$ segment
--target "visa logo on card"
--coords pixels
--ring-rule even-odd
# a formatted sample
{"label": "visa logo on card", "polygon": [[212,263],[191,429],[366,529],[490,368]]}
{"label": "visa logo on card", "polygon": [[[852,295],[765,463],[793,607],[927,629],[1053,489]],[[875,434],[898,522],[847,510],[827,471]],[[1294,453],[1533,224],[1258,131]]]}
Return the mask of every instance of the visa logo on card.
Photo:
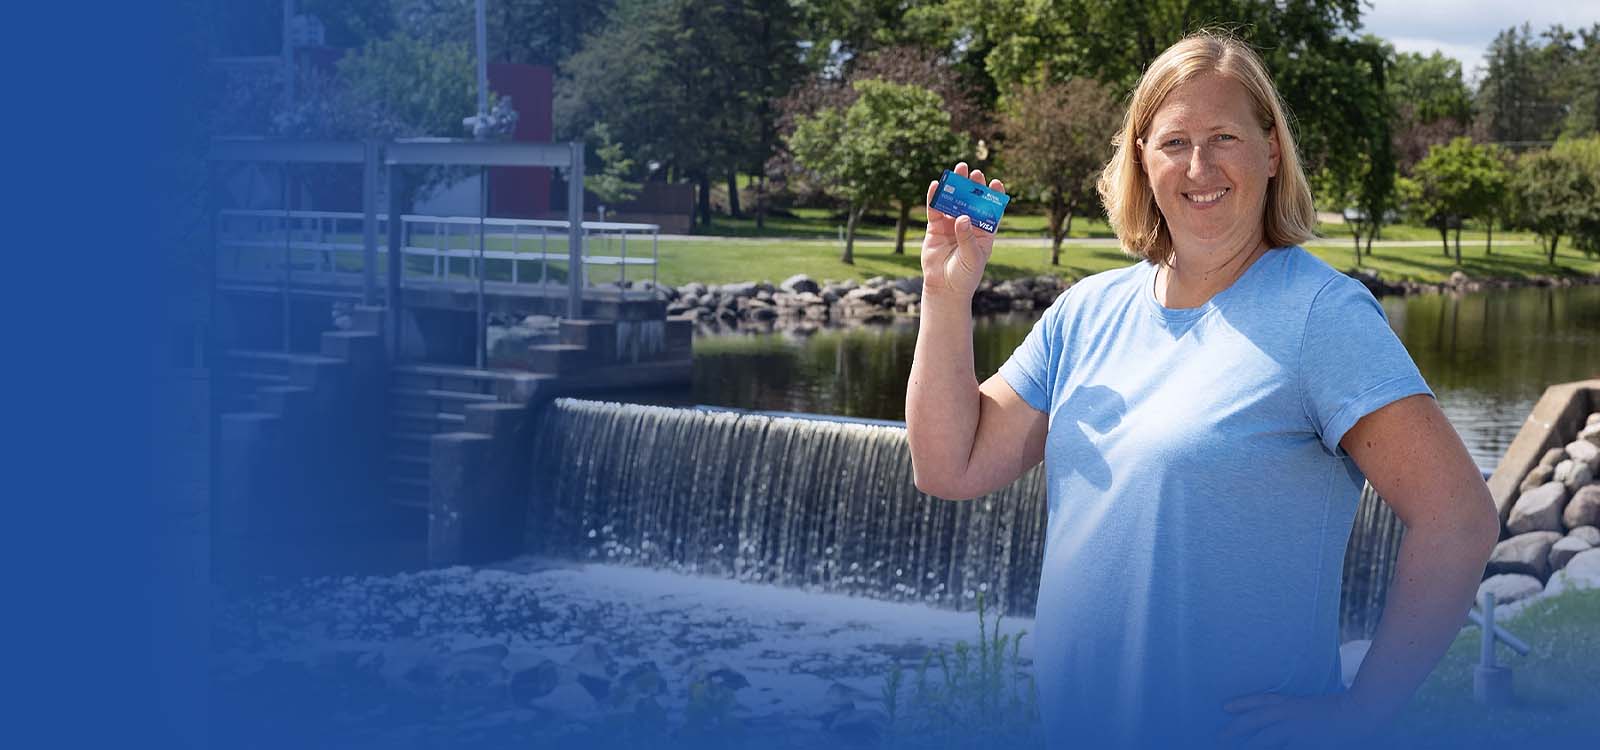
{"label": "visa logo on card", "polygon": [[950,170],[945,170],[934,196],[932,208],[951,217],[962,215],[969,216],[973,226],[995,234],[1004,210],[1009,201],[1009,196],[979,184]]}

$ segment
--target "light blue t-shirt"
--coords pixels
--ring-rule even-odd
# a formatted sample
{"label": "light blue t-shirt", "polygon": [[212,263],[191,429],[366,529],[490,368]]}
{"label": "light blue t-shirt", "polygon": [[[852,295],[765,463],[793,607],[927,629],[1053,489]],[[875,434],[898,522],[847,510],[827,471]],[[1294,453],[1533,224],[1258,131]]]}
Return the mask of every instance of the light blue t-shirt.
{"label": "light blue t-shirt", "polygon": [[1044,463],[1048,488],[1048,524],[1036,617],[1035,668],[1046,730],[1053,743],[1154,747],[1206,747],[1230,717],[1220,707],[1230,698],[1262,691],[1304,696],[1341,690],[1337,627],[1343,557],[1364,477],[1338,443],[1359,418],[1404,396],[1432,393],[1365,287],[1296,246],[1263,253],[1232,285],[1198,308],[1166,309],[1154,297],[1154,266],[1147,262],[1095,275],[1072,285],[1044,314],[998,373],[1027,403],[1050,416]]}

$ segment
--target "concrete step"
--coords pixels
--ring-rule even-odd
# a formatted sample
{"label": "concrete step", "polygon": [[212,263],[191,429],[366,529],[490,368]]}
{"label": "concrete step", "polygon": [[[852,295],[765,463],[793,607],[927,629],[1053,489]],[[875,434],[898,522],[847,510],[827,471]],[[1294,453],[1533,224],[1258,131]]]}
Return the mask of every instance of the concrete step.
{"label": "concrete step", "polygon": [[407,455],[392,455],[387,457],[387,472],[386,476],[390,479],[417,479],[428,480],[430,463],[427,458]]}
{"label": "concrete step", "polygon": [[494,403],[498,400],[493,395],[478,393],[469,393],[431,388],[422,389],[414,388],[391,388],[389,401],[391,412],[464,414],[464,410],[467,405],[478,403]]}
{"label": "concrete step", "polygon": [[472,368],[435,365],[402,365],[394,367],[391,374],[391,387],[418,390],[432,389],[468,393],[495,394],[496,375],[488,371]]}
{"label": "concrete step", "polygon": [[584,346],[572,344],[535,345],[529,348],[529,361],[533,372],[561,375],[572,374],[591,367],[596,363],[596,354]]}
{"label": "concrete step", "polygon": [[429,480],[403,477],[389,477],[387,484],[390,503],[405,507],[427,509],[429,502]]}
{"label": "concrete step", "polygon": [[616,350],[616,322],[611,320],[579,319],[564,319],[559,322],[561,343],[580,346],[594,353],[591,362],[600,363],[611,360]]}
{"label": "concrete step", "polygon": [[237,349],[223,351],[221,367],[225,372],[234,373],[248,372],[288,376],[290,359],[298,355],[284,352]]}
{"label": "concrete step", "polygon": [[459,429],[465,424],[466,418],[462,414],[446,412],[404,411],[392,411],[389,416],[389,429],[396,432],[417,433],[432,433],[454,429]]}

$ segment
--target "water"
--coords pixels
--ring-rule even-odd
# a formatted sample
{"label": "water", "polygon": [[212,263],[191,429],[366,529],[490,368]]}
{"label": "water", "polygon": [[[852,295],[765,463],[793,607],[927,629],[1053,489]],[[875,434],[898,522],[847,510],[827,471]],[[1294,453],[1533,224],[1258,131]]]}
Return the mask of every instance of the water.
{"label": "water", "polygon": [[[1460,295],[1426,295],[1384,298],[1383,305],[1390,321],[1480,467],[1492,470],[1546,386],[1600,375],[1600,286],[1555,289],[1529,288]],[[694,343],[694,383],[686,393],[626,394],[627,399],[660,404],[704,404],[763,410],[792,411],[903,421],[905,392],[917,333],[916,319],[901,319],[890,325],[818,331],[809,335],[784,332],[740,332],[701,336]],[[1027,334],[1039,311],[986,317],[974,323],[974,361],[979,380],[991,376]]]}

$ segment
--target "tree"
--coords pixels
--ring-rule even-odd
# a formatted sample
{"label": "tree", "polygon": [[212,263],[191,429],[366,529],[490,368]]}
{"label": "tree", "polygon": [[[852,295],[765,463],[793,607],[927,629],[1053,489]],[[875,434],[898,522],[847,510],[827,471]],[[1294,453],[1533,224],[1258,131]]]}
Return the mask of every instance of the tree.
{"label": "tree", "polygon": [[1446,257],[1450,254],[1448,229],[1455,228],[1455,262],[1461,264],[1460,233],[1462,221],[1472,217],[1493,218],[1492,212],[1502,199],[1507,179],[1504,163],[1496,146],[1476,144],[1468,137],[1459,137],[1444,145],[1433,147],[1415,169],[1415,184],[1410,197],[1414,200],[1413,213],[1439,229]]}
{"label": "tree", "polygon": [[1539,237],[1550,264],[1555,265],[1557,250],[1562,236],[1574,233],[1577,229],[1574,207],[1593,197],[1596,185],[1588,180],[1577,165],[1551,150],[1528,151],[1519,158],[1513,178],[1514,211],[1513,220],[1517,225],[1535,232]]}
{"label": "tree", "polygon": [[1051,265],[1059,265],[1061,241],[1068,235],[1073,218],[1083,206],[1095,205],[1094,179],[1113,153],[1109,135],[1115,132],[1122,118],[1122,108],[1107,86],[1081,76],[1065,82],[1026,85],[1004,99],[1002,128],[1006,135],[1003,157],[1010,191],[1044,203],[1052,245]]}
{"label": "tree", "polygon": [[899,204],[901,220],[897,232],[897,253],[902,253],[909,208],[925,199],[928,178],[959,157],[966,145],[963,139],[951,131],[949,116],[934,93],[915,87],[868,79],[853,83],[858,99],[845,110],[830,108],[799,120],[787,145],[799,164],[820,179],[826,190],[847,202],[846,242],[840,261],[853,265],[853,243],[858,221],[868,207],[892,200]]}
{"label": "tree", "polygon": [[[711,224],[710,183],[742,166],[759,163],[754,151],[776,145],[774,134],[760,130],[758,101],[770,99],[788,83],[765,67],[772,55],[781,56],[793,30],[758,28],[766,19],[780,17],[761,10],[779,7],[769,0],[715,3],[686,0],[620,0],[600,31],[587,37],[581,49],[563,63],[557,83],[555,115],[557,133],[567,136],[583,133],[595,122],[604,122],[617,131],[613,134],[642,161],[658,160],[670,174],[693,181],[698,186],[697,215],[702,226]],[[778,71],[795,69],[778,63]],[[799,47],[790,50],[798,60]]]}
{"label": "tree", "polygon": [[586,135],[585,142],[593,144],[593,150],[602,166],[596,173],[586,170],[585,188],[596,196],[602,203],[618,204],[633,199],[637,194],[642,183],[627,180],[634,169],[633,161],[625,156],[622,146],[611,138],[609,127],[602,123],[595,123]]}
{"label": "tree", "polygon": [[1401,173],[1408,174],[1432,146],[1449,142],[1453,138],[1467,134],[1472,118],[1472,92],[1464,82],[1459,62],[1437,51],[1427,56],[1416,53],[1391,54],[1386,94],[1391,114],[1391,129],[1395,158]]}

